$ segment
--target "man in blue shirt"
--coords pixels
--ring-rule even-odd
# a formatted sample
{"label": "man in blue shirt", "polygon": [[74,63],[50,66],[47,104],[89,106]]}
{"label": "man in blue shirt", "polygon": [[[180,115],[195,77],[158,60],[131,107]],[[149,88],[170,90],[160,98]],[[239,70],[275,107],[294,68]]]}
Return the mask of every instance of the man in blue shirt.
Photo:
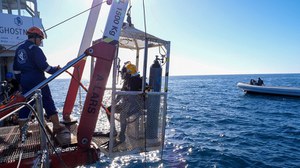
{"label": "man in blue shirt", "polygon": [[[52,74],[59,70],[61,68],[58,66],[55,67],[48,65],[46,57],[43,52],[39,46],[41,45],[43,40],[45,36],[43,32],[40,28],[36,27],[30,27],[27,32],[28,40],[17,48],[14,59],[14,63],[13,67],[16,79],[17,79],[21,86],[21,90],[23,94],[29,91],[40,83],[46,79],[44,72]],[[59,120],[56,108],[48,85],[46,85],[41,89],[42,93],[42,97],[43,107],[44,108],[48,118],[50,119],[53,124],[53,130],[55,134],[62,133],[66,133],[67,129],[63,125],[59,123]],[[28,116],[30,112],[28,108],[22,108],[19,113],[19,122],[20,128],[27,122]]]}

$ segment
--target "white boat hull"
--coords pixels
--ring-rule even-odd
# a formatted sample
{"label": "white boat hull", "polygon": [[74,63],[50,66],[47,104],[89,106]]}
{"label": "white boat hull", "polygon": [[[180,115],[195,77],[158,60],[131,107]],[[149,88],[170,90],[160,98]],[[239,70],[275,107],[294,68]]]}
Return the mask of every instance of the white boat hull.
{"label": "white boat hull", "polygon": [[243,90],[244,92],[249,93],[266,94],[280,95],[291,96],[299,96],[300,98],[300,88],[292,87],[281,87],[265,86],[251,85],[247,83],[243,83],[239,82],[237,85],[237,87]]}

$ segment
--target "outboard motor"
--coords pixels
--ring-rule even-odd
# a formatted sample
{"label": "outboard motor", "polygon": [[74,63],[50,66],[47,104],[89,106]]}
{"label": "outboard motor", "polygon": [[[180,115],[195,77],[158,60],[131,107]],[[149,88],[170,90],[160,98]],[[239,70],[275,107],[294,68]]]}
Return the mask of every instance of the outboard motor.
{"label": "outboard motor", "polygon": [[[161,96],[156,94],[148,94],[147,104],[147,121],[146,138],[149,143],[156,143],[158,139],[158,126],[160,107],[160,102]],[[150,68],[149,86],[151,92],[159,92],[161,91],[162,71],[161,65],[160,65],[158,56],[156,56],[156,58]]]}

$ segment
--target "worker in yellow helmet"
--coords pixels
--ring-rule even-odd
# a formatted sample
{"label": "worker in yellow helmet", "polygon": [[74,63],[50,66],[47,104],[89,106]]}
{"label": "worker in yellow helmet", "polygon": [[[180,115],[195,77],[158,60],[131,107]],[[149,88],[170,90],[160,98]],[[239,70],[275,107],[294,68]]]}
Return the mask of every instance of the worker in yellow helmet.
{"label": "worker in yellow helmet", "polygon": [[[137,107],[137,103],[139,102],[139,95],[118,95],[116,99],[117,99],[116,108],[116,113],[120,113],[120,119],[119,117],[120,125],[120,131],[118,136],[115,142],[115,146],[125,141],[125,135],[127,124],[127,118],[135,113],[137,113],[140,111]],[[128,61],[129,62],[125,62],[124,66],[120,72],[121,73],[121,77],[124,81],[121,91],[141,91],[142,89],[142,79],[135,65]],[[100,132],[100,136],[109,136],[109,134],[101,134]],[[117,135],[117,131],[114,127],[114,135]],[[111,105],[107,110],[111,111]],[[110,115],[108,115],[108,118],[110,122]],[[105,143],[108,145],[108,142]]]}
{"label": "worker in yellow helmet", "polygon": [[141,91],[142,89],[142,79],[138,71],[136,66],[130,62],[126,62],[121,72],[122,78],[124,81],[123,86],[121,90],[126,91]]}

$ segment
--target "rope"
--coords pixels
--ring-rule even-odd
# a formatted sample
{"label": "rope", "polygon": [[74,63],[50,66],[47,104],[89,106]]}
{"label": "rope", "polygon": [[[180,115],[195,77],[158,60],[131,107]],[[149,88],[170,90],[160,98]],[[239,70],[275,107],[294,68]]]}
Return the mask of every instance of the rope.
{"label": "rope", "polygon": [[[146,17],[145,4],[145,0],[143,0],[143,10],[144,24],[145,40],[146,42],[147,36],[147,32]],[[145,139],[144,140],[144,149],[145,153],[144,158],[145,158],[144,167],[146,167],[146,158],[147,160],[146,152],[147,154],[146,150],[147,146],[146,138],[147,140],[146,135],[147,135],[146,130],[147,126],[146,128],[146,123],[144,120],[144,129],[145,127],[144,135]],[[144,107],[143,112],[144,112],[144,116],[146,116],[146,103],[144,103]],[[143,91],[144,93],[144,97],[143,95],[144,101],[144,102],[146,101],[145,90]]]}
{"label": "rope", "polygon": [[[66,70],[65,72],[69,74],[76,82],[78,82],[79,85],[87,92],[88,92],[88,90],[78,79],[74,77],[74,75],[70,73],[70,72]],[[101,102],[101,107],[105,110],[108,115],[111,115],[111,113]]]}
{"label": "rope", "polygon": [[[108,1],[104,1],[104,2],[97,4],[96,5],[89,8],[75,15],[60,22],[54,25],[49,28],[44,30],[44,32],[45,32],[54,28],[70,20],[75,18],[88,11],[100,5],[103,5],[101,4],[106,2]],[[12,46],[7,49],[1,51],[0,54],[4,53],[17,46],[18,46],[26,41],[25,39],[24,41],[22,41]]]}
{"label": "rope", "polygon": [[104,1],[104,2],[97,4],[94,6],[92,6],[92,7],[85,10],[67,19],[49,28],[45,30],[45,32],[49,30],[62,24],[80,15],[98,6],[107,1]]}
{"label": "rope", "polygon": [[143,9],[144,23],[144,28],[145,34],[145,38],[147,38],[147,30],[146,21],[146,17],[145,4],[145,0],[143,0]]}

